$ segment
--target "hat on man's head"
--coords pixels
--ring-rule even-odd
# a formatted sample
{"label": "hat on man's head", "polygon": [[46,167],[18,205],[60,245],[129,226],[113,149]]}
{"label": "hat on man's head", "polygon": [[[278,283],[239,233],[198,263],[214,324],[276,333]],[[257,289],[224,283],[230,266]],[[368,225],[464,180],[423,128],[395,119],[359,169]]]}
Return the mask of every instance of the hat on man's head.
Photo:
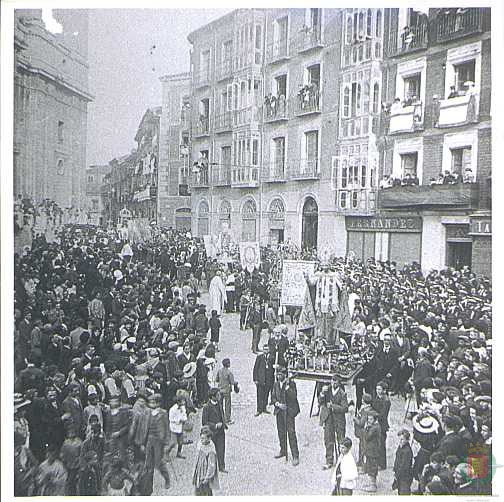
{"label": "hat on man's head", "polygon": [[214,397],[218,396],[219,390],[220,389],[213,387],[215,388],[211,388],[208,393],[209,397]]}
{"label": "hat on man's head", "polygon": [[434,417],[430,415],[422,414],[420,415],[416,415],[413,418],[413,428],[420,433],[425,434],[436,433],[439,431],[440,425],[439,421]]}

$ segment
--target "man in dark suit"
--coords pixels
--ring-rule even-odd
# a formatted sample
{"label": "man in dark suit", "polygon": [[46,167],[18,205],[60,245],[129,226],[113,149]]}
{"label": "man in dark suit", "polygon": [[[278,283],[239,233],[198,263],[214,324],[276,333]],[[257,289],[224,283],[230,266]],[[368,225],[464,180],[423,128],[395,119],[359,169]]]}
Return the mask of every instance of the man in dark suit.
{"label": "man in dark suit", "polygon": [[386,378],[390,381],[394,381],[395,378],[399,369],[399,353],[396,349],[392,347],[392,342],[390,334],[385,334],[383,338],[383,347],[377,351],[375,358],[375,365],[376,363],[374,381],[377,382]]}
{"label": "man in dark suit", "polygon": [[389,429],[388,417],[391,405],[390,399],[387,394],[388,387],[386,382],[379,382],[376,387],[376,397],[373,399],[372,404],[373,409],[378,413],[378,421],[381,430],[380,445],[379,468],[382,470],[386,469],[386,442],[387,432]]}
{"label": "man in dark suit", "polygon": [[271,357],[275,364],[282,366],[286,366],[285,355],[289,347],[289,342],[287,338],[282,335],[282,329],[278,326],[273,329],[273,335],[268,342]]}
{"label": "man in dark suit", "polygon": [[219,392],[218,388],[212,388],[209,392],[209,401],[204,406],[202,412],[202,426],[209,426],[212,432],[212,440],[215,446],[219,469],[220,472],[227,473],[225,466],[225,431],[227,428]]}
{"label": "man in dark suit", "polygon": [[443,423],[445,431],[445,435],[440,441],[437,449],[443,454],[445,458],[449,455],[453,455],[461,459],[465,458],[467,452],[463,440],[457,431],[460,427],[460,419],[449,415],[446,415],[443,419]]}
{"label": "man in dark suit", "polygon": [[274,458],[282,458],[287,456],[287,436],[292,454],[292,464],[296,467],[299,463],[299,453],[295,425],[295,418],[300,412],[299,404],[297,398],[297,390],[295,382],[286,378],[286,371],[284,367],[277,369],[277,381],[274,383],[272,393],[272,400],[275,406],[274,413],[276,417],[277,430],[280,446],[280,451]]}
{"label": "man in dark suit", "polygon": [[62,410],[69,418],[75,431],[78,436],[83,436],[85,427],[83,409],[79,395],[80,395],[80,386],[76,382],[69,385],[69,393],[62,403]]}
{"label": "man in dark suit", "polygon": [[263,413],[270,413],[267,409],[268,397],[272,389],[274,382],[274,373],[273,362],[269,353],[269,347],[266,343],[263,347],[263,353],[260,353],[256,358],[253,371],[253,380],[256,386],[257,394],[257,411],[255,416],[258,416]]}
{"label": "man in dark suit", "polygon": [[324,470],[329,469],[333,466],[335,458],[335,450],[337,459],[338,453],[337,445],[344,440],[346,433],[346,414],[348,410],[348,399],[344,388],[338,376],[334,374],[331,387],[324,386],[319,396],[320,418],[320,424],[324,429],[324,442],[326,454],[326,463],[323,467]]}

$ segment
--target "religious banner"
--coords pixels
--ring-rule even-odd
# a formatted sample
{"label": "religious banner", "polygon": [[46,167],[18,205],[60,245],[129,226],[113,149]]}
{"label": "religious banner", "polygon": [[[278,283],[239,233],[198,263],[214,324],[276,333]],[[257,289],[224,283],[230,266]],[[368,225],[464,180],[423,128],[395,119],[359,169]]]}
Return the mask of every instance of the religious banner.
{"label": "religious banner", "polygon": [[281,297],[280,301],[281,305],[303,307],[305,303],[305,296],[307,285],[305,277],[305,271],[310,276],[314,275],[315,266],[315,262],[309,261],[283,260],[282,279],[282,284]]}
{"label": "religious banner", "polygon": [[240,256],[242,268],[248,270],[250,274],[254,269],[260,267],[260,248],[258,242],[240,242]]}
{"label": "religious banner", "polygon": [[219,252],[219,248],[218,237],[213,235],[204,235],[203,237],[205,248],[206,253],[208,258],[216,258]]}

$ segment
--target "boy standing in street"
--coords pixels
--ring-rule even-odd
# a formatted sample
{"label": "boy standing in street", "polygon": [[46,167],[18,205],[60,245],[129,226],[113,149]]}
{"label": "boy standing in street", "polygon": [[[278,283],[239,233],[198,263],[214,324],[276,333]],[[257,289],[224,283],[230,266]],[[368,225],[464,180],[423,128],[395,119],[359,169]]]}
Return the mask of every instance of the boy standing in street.
{"label": "boy standing in street", "polygon": [[394,466],[394,473],[395,477],[394,482],[394,486],[398,491],[398,495],[411,495],[411,486],[413,479],[412,463],[413,459],[413,455],[409,440],[410,440],[410,433],[405,429],[398,432],[399,444],[396,452]]}
{"label": "boy standing in street", "polygon": [[219,389],[223,397],[224,414],[226,423],[227,425],[235,423],[231,419],[231,395],[234,385],[236,384],[233,373],[230,370],[230,360],[226,357],[222,362],[222,368],[218,370],[216,380]]}

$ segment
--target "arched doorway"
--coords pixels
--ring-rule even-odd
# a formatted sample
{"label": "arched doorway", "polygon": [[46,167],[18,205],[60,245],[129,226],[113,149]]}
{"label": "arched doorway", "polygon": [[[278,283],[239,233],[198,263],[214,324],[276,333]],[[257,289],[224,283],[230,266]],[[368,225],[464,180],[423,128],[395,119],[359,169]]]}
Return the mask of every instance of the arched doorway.
{"label": "arched doorway", "polygon": [[302,233],[301,240],[303,249],[312,249],[317,248],[318,222],[318,206],[315,200],[311,197],[307,197],[304,203],[302,213]]}
{"label": "arched doorway", "polygon": [[252,242],[256,241],[257,237],[257,207],[255,201],[249,198],[244,204],[242,208],[242,241],[247,242]]}
{"label": "arched doorway", "polygon": [[200,202],[198,210],[198,236],[202,237],[209,234],[209,207],[207,202],[203,200]]}
{"label": "arched doorway", "polygon": [[182,231],[191,231],[191,208],[178,208],[175,212],[175,229]]}
{"label": "arched doorway", "polygon": [[276,198],[271,201],[269,212],[269,241],[271,245],[276,245],[284,242],[285,220],[285,207],[283,202],[280,198]]}

